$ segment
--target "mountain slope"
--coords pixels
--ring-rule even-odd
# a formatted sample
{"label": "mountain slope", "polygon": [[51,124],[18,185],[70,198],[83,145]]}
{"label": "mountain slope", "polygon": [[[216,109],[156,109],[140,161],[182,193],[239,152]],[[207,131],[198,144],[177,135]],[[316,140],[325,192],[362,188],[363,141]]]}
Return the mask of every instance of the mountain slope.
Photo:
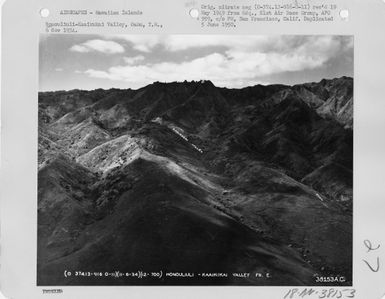
{"label": "mountain slope", "polygon": [[[123,285],[127,284],[178,285],[316,285],[314,275],[339,275],[347,278],[343,285],[351,285],[352,239],[352,165],[353,161],[352,106],[352,78],[342,78],[289,87],[284,85],[257,86],[234,90],[216,87],[210,82],[155,83],[137,90],[111,90],[52,92],[39,94],[38,285]],[[195,273],[193,278],[170,277],[139,279],[135,277],[63,277],[64,270],[81,271],[164,272]],[[229,272],[227,277],[202,278],[198,273]],[[251,273],[250,277],[240,278],[231,274],[243,272]]]}

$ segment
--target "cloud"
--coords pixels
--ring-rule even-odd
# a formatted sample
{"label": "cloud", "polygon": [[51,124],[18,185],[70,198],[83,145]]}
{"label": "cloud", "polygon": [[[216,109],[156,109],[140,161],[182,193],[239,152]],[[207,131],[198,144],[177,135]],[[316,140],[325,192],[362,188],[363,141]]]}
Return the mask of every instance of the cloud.
{"label": "cloud", "polygon": [[125,62],[129,65],[132,65],[136,63],[144,60],[146,58],[142,55],[137,55],[139,56],[129,57],[125,57],[123,58]]}
{"label": "cloud", "polygon": [[270,38],[266,36],[238,36],[216,35],[172,35],[168,36],[152,35],[115,35],[109,38],[123,40],[130,43],[131,47],[137,51],[149,53],[156,47],[161,47],[169,51],[177,51],[186,50],[192,48],[211,47],[215,46],[224,47],[233,47],[246,49],[266,42]]}
{"label": "cloud", "polygon": [[258,47],[259,46],[265,45],[271,42],[270,38],[266,36],[237,36],[217,35],[213,36],[207,35],[174,35],[168,37],[162,41],[167,49],[171,51],[177,51],[186,50],[191,48],[210,47],[222,47],[234,49],[241,49],[244,51],[249,51]]}
{"label": "cloud", "polygon": [[284,71],[295,71],[305,67],[309,68],[313,68],[322,64],[323,60],[295,55],[288,56],[274,55],[268,55],[264,53],[227,52],[227,54],[213,53],[206,56],[187,61],[181,63],[169,62],[141,65],[129,65],[112,67],[105,71],[88,69],[85,73],[91,77],[107,79],[115,81],[124,81],[140,85],[145,85],[157,81],[168,82],[184,80],[210,80],[218,86],[237,87],[242,87],[256,84],[260,82],[260,77]]}
{"label": "cloud", "polygon": [[139,51],[148,53],[157,47],[161,47],[166,50],[175,52],[194,48],[213,47],[220,47],[240,50],[248,52],[251,51],[270,52],[274,51],[279,52],[294,50],[303,46],[307,46],[314,44],[333,41],[342,44],[347,48],[352,48],[352,42],[353,38],[350,36],[305,36],[275,35],[264,36],[242,35],[231,36],[227,35],[171,35],[167,36],[153,35],[115,35],[109,38],[123,40],[130,43],[132,48]]}
{"label": "cloud", "polygon": [[96,52],[100,52],[106,54],[113,54],[124,53],[125,51],[123,46],[118,43],[114,41],[108,41],[97,39],[93,39],[95,40],[90,40],[78,45],[75,45],[70,48],[70,51],[82,53]]}
{"label": "cloud", "polygon": [[[294,72],[317,69],[323,66],[331,59],[345,51],[351,50],[352,46],[351,38],[338,36],[212,36],[141,36],[137,37],[125,36],[125,40],[135,41],[137,50],[143,47],[148,51],[160,47],[157,51],[164,51],[171,54],[166,62],[149,63],[142,55],[124,58],[126,64],[111,67],[106,70],[87,69],[84,73],[91,77],[128,82],[136,86],[142,86],[157,81],[168,82],[186,80],[210,80],[218,86],[235,87],[243,87],[258,84],[265,77],[286,72]],[[173,60],[172,52],[187,50],[188,48],[209,47],[223,47],[202,56],[180,62]]]}
{"label": "cloud", "polygon": [[55,68],[55,71],[58,72],[62,72],[63,70],[63,68]]}
{"label": "cloud", "polygon": [[109,38],[118,39],[126,41],[130,43],[132,48],[138,51],[148,53],[156,46],[160,44],[162,39],[159,35],[115,35],[111,36],[105,36],[105,38]]}

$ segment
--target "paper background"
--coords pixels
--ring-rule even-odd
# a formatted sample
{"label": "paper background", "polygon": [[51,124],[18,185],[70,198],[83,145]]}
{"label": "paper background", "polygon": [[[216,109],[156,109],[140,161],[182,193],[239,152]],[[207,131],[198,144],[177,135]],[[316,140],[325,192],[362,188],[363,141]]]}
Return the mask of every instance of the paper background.
{"label": "paper background", "polygon": [[[52,11],[61,8],[65,9],[88,8],[116,8],[127,7],[127,1],[87,1],[19,0],[8,0],[3,7],[2,78],[1,195],[1,290],[10,298],[37,298],[49,296],[42,294],[41,287],[36,287],[36,264],[37,166],[37,99],[38,77],[38,48],[39,34],[43,29],[39,10],[46,6]],[[383,263],[385,259],[385,240],[384,193],[385,141],[384,135],[385,123],[385,86],[384,82],[385,54],[385,3],[381,0],[351,0],[336,2],[343,3],[350,9],[350,21],[327,25],[310,24],[303,27],[285,25],[281,27],[276,25],[262,26],[245,26],[244,30],[235,30],[230,33],[247,34],[355,34],[355,78],[354,149],[355,153],[354,176],[354,286],[357,290],[356,298],[380,298],[385,292],[385,270],[383,266],[378,273],[372,273],[362,260],[374,261],[377,254]],[[136,298],[282,298],[290,288],[243,287],[84,287],[63,287],[64,293],[60,297],[83,298],[115,298],[120,296]],[[148,0],[132,1],[128,5],[134,7],[142,6],[148,14],[155,13],[166,25],[162,33],[229,33],[220,29],[202,31],[189,17],[185,3],[179,0],[154,1]],[[366,238],[382,246],[378,252],[367,254],[363,242]],[[231,1],[221,1],[227,5]]]}

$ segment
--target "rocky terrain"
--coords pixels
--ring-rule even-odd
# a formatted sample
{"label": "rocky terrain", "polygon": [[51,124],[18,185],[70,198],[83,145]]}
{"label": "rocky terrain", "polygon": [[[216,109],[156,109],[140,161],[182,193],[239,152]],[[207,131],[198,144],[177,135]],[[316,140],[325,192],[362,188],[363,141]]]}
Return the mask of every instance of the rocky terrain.
{"label": "rocky terrain", "polygon": [[[39,94],[38,253],[38,285],[317,285],[315,276],[345,277],[342,281],[326,285],[351,285],[352,273],[353,97],[353,79],[341,78],[293,86],[276,85],[231,89],[215,87],[210,81],[162,83],[157,82],[137,90],[108,90],[43,92]],[[201,279],[197,274],[191,278],[163,276],[142,278],[122,277],[63,276],[64,270],[92,272],[119,271],[123,272],[148,271],[210,273],[227,272],[230,276]],[[234,277],[231,273],[252,273],[246,278]]]}

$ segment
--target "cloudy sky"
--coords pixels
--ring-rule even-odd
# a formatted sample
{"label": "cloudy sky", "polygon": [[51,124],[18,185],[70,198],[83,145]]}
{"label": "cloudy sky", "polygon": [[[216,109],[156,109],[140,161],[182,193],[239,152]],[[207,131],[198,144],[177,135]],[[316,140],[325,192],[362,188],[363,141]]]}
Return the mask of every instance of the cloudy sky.
{"label": "cloudy sky", "polygon": [[40,41],[40,91],[55,90],[108,88],[139,88],[155,81],[167,82],[189,80],[210,80],[217,86],[237,88],[259,84],[283,83],[289,85],[343,76],[353,76],[353,38],[349,36],[302,36],[198,35],[118,35],[112,36],[90,35],[42,35]]}

